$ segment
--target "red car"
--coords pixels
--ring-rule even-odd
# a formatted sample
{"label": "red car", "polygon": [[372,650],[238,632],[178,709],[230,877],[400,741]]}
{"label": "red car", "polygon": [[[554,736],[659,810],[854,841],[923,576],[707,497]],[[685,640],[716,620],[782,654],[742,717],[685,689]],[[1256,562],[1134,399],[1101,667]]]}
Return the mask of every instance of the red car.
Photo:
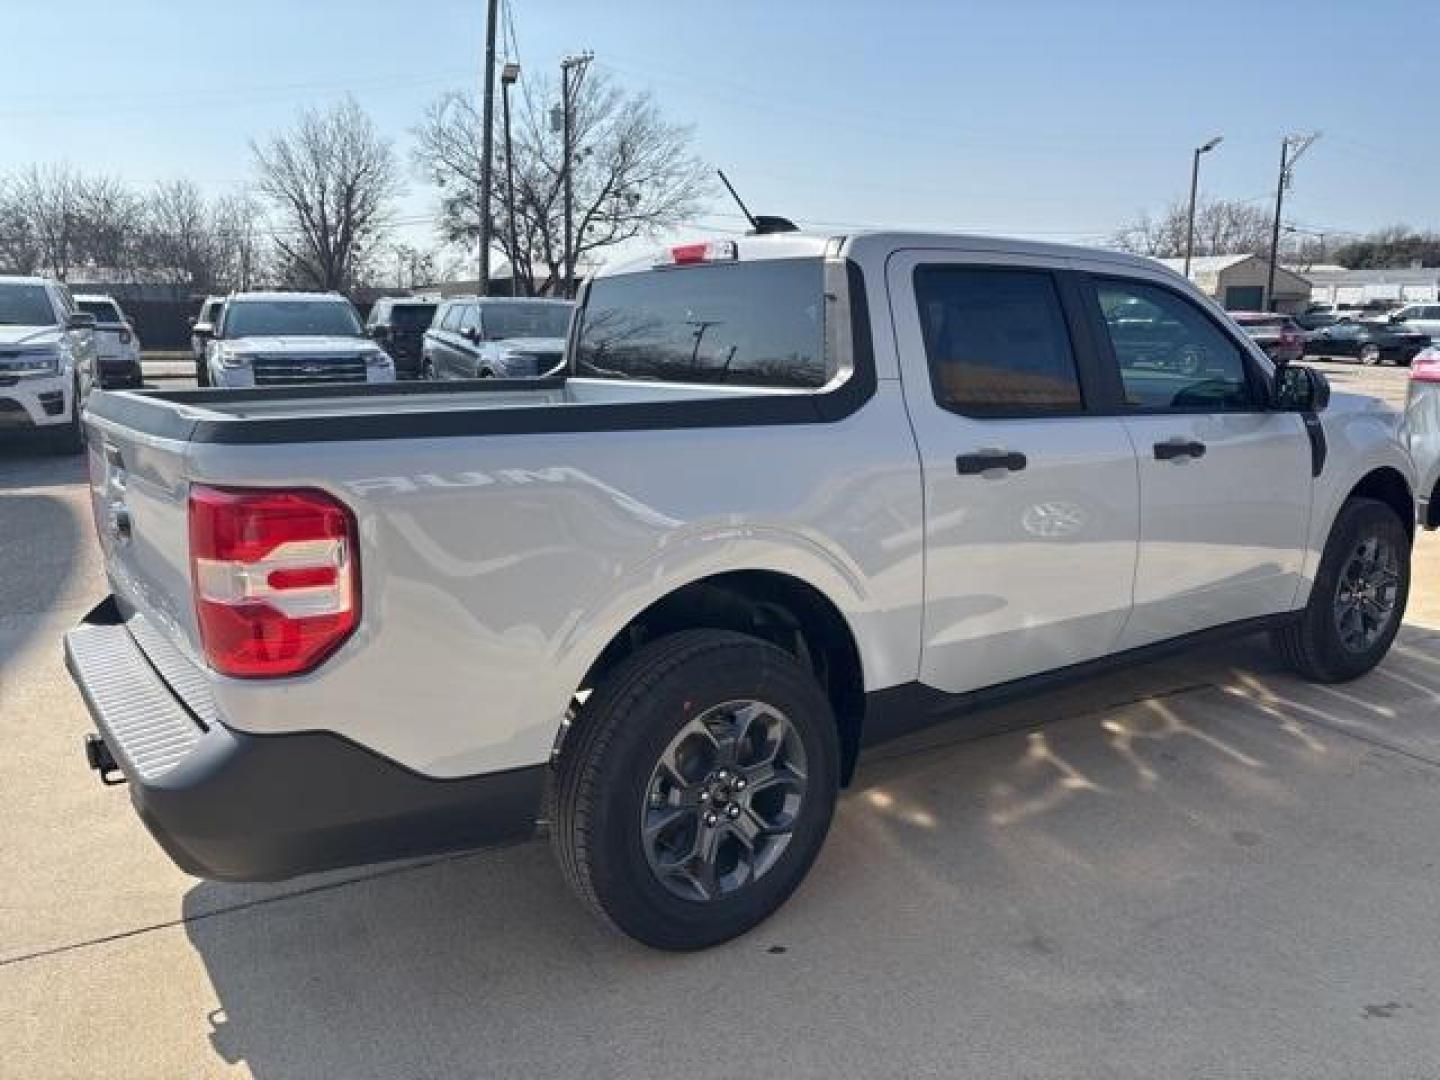
{"label": "red car", "polygon": [[1273,361],[1285,364],[1298,362],[1305,353],[1306,334],[1291,317],[1283,314],[1260,312],[1229,312],[1231,316],[1250,337],[1259,344]]}

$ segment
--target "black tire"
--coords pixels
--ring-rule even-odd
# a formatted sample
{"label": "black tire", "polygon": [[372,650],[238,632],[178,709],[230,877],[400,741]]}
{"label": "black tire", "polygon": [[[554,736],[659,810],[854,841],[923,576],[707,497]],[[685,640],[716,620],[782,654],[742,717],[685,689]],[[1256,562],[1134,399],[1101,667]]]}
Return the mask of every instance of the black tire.
{"label": "black tire", "polygon": [[[1410,585],[1410,534],[1392,507],[1371,498],[1353,498],[1342,506],[1329,536],[1307,605],[1294,622],[1272,633],[1272,644],[1282,659],[1304,678],[1323,684],[1352,680],[1372,669],[1386,655],[1402,622]],[[1368,538],[1376,538],[1392,547],[1397,561],[1394,601],[1374,639],[1363,647],[1348,646],[1342,638],[1336,611],[1344,576],[1359,545]]]}
{"label": "black tire", "polygon": [[81,416],[83,405],[80,399],[78,384],[73,384],[72,389],[70,419],[63,425],[44,429],[45,444],[51,453],[58,455],[72,455],[80,453],[84,448],[84,432]]}
{"label": "black tire", "polygon": [[[646,945],[669,950],[695,950],[730,940],[755,926],[782,905],[808,872],[828,831],[838,790],[839,743],[831,706],[815,680],[791,655],[762,640],[726,631],[696,630],[677,633],[650,644],[619,664],[584,704],[561,752],[554,781],[552,843],[564,875],[581,900],[602,920]],[[709,899],[679,897],[652,867],[641,832],[642,814],[648,814],[659,761],[684,731],[720,706],[744,700],[764,702],[779,711],[805,757],[803,792],[786,841],[773,861],[727,893],[720,889]]]}
{"label": "black tire", "polygon": [[196,365],[196,381],[197,387],[205,388],[210,386],[210,381],[208,367],[208,363],[204,360],[199,360]]}

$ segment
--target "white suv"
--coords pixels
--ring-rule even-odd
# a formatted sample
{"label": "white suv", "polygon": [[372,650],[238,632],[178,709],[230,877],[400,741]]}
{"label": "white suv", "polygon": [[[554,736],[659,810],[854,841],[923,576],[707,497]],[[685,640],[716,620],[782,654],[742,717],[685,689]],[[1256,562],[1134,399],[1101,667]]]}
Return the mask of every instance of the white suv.
{"label": "white suv", "polygon": [[1433,342],[1440,343],[1440,301],[1431,301],[1424,303],[1412,303],[1393,313],[1388,320],[1393,324],[1403,324],[1402,329],[1428,335]]}
{"label": "white suv", "polygon": [[239,293],[227,298],[207,349],[207,385],[222,387],[279,386],[321,383],[359,383],[394,382],[396,372],[391,357],[380,347],[367,339],[359,316],[348,300],[336,293]]}
{"label": "white suv", "polygon": [[40,277],[0,277],[0,431],[38,432],[46,436],[58,452],[79,452],[83,445],[80,410],[96,377],[95,316],[78,311],[72,296],[63,285]]}
{"label": "white suv", "polygon": [[98,369],[98,383],[105,389],[143,387],[140,340],[133,325],[115,300],[106,294],[75,295],[74,300],[81,311],[95,316]]}

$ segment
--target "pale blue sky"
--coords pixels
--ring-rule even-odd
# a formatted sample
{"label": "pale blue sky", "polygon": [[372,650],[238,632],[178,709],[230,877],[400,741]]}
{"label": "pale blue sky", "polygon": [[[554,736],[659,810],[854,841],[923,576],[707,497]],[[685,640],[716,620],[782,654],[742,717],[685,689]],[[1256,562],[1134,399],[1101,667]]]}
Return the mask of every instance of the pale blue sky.
{"label": "pale blue sky", "polygon": [[[1139,210],[1159,207],[1186,188],[1191,147],[1221,132],[1226,142],[1205,160],[1202,188],[1212,194],[1269,202],[1281,135],[1289,129],[1325,132],[1297,172],[1286,220],[1333,234],[1396,222],[1440,229],[1440,128],[1434,109],[1440,0],[1306,2],[1274,0],[1028,0],[912,2],[511,0],[525,71],[552,70],[563,53],[587,47],[623,85],[654,90],[669,118],[694,124],[697,152],[726,169],[754,209],[821,225],[914,225],[1091,241],[1108,235]],[[301,105],[329,103],[350,90],[408,159],[409,129],[437,91],[478,82],[484,0],[400,4],[390,0],[253,0],[200,6],[154,0],[6,0],[5,94],[0,95],[0,172],[35,161],[61,160],[142,183],[188,173],[214,192],[241,184],[250,173],[247,138],[286,125]],[[401,213],[423,233],[433,196],[415,179]],[[734,226],[733,207],[719,200],[702,221]]]}

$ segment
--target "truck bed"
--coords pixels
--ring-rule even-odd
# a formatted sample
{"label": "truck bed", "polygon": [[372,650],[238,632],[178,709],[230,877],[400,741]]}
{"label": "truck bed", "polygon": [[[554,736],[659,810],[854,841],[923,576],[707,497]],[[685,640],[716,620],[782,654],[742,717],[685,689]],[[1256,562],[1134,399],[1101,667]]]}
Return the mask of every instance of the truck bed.
{"label": "truck bed", "polygon": [[91,420],[108,421],[140,434],[195,443],[242,443],[312,442],[588,430],[615,430],[803,422],[833,419],[838,394],[787,389],[638,382],[556,377],[526,380],[483,380],[279,388],[155,390],[94,394],[86,411]]}

